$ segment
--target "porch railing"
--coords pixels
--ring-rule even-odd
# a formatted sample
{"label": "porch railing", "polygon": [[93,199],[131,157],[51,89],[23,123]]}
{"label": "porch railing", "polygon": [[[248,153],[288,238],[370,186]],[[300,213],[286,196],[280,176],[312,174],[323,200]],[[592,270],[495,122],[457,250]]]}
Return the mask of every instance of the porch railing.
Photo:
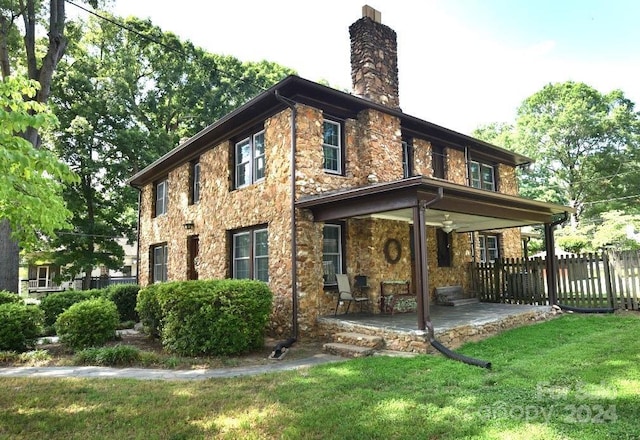
{"label": "porch railing", "polygon": [[[593,308],[609,307],[638,310],[640,302],[640,251],[632,251],[618,252],[608,251],[601,254],[574,255],[557,257],[557,291],[559,303],[573,306]],[[546,260],[541,258],[532,259],[503,259],[490,263],[471,263],[471,277],[472,285],[481,301],[490,302],[549,305],[548,287],[546,280]]]}

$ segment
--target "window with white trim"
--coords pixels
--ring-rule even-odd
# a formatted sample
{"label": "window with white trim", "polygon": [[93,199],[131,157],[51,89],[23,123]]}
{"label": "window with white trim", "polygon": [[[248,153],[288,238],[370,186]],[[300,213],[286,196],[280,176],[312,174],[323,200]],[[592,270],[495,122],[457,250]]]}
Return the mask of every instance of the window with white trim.
{"label": "window with white trim", "polygon": [[263,130],[240,141],[235,144],[235,188],[241,188],[264,179],[266,162],[265,157],[265,131]]}
{"label": "window with white trim", "polygon": [[336,122],[324,119],[323,124],[323,167],[324,171],[335,174],[342,174],[342,143],[341,124]]}
{"label": "window with white trim", "polygon": [[476,188],[494,191],[496,190],[495,177],[495,171],[494,166],[476,161],[469,161],[469,172],[470,186]]}
{"label": "window with white trim", "polygon": [[269,281],[268,235],[268,230],[265,228],[239,231],[232,234],[232,259],[233,263],[232,274],[233,278],[238,279],[254,279],[266,282]]}
{"label": "window with white trim", "polygon": [[481,234],[479,237],[479,256],[481,262],[493,262],[499,258],[499,240],[497,235],[488,235]]}
{"label": "window with white trim", "polygon": [[323,261],[324,283],[326,285],[336,285],[337,283],[335,276],[336,273],[340,274],[343,273],[343,250],[342,241],[343,235],[342,230],[342,226],[337,224],[325,224],[323,230]]}
{"label": "window with white trim", "polygon": [[402,140],[402,156],[403,174],[403,178],[407,178],[413,176],[413,146],[411,140]]}
{"label": "window with white trim", "polygon": [[154,213],[156,217],[161,215],[166,214],[167,210],[168,200],[168,182],[166,178],[159,181],[154,184]]}
{"label": "window with white trim", "polygon": [[151,274],[150,278],[153,283],[163,282],[167,281],[167,268],[168,252],[168,248],[167,244],[158,245],[152,246],[150,252],[151,260],[150,264]]}
{"label": "window with white trim", "polygon": [[191,162],[190,179],[190,196],[189,200],[190,204],[194,204],[199,202],[200,196],[200,174],[201,166],[199,160]]}

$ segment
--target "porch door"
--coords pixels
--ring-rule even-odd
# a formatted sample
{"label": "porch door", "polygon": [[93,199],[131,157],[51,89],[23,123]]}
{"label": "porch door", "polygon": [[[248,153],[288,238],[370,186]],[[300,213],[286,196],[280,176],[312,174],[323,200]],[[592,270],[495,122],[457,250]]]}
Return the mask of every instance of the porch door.
{"label": "porch door", "polygon": [[47,288],[49,283],[49,267],[47,266],[39,266],[37,269],[37,286],[40,288]]}
{"label": "porch door", "polygon": [[198,267],[199,245],[199,238],[196,234],[188,237],[187,247],[188,261],[188,268],[187,279],[192,280],[198,280]]}

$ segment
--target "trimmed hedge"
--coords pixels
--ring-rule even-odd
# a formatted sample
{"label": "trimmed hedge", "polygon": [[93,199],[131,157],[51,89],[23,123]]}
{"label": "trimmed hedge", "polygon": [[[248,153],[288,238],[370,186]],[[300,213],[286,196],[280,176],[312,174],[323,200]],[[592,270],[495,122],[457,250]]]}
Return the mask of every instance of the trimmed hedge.
{"label": "trimmed hedge", "polygon": [[10,303],[17,304],[24,304],[24,302],[20,296],[18,294],[4,290],[0,290],[0,304],[6,304]]}
{"label": "trimmed hedge", "polygon": [[121,321],[131,321],[138,322],[139,318],[138,314],[136,311],[137,296],[140,288],[137,284],[116,284],[104,289],[106,297],[116,304],[120,317]]}
{"label": "trimmed hedge", "polygon": [[160,334],[164,347],[183,355],[194,355],[203,354],[224,355],[237,354],[252,349],[262,347],[264,334],[271,312],[273,296],[266,283],[250,280],[201,280],[195,281],[174,282],[157,284],[141,290],[138,299],[138,310],[143,323],[151,334]]}
{"label": "trimmed hedge", "polygon": [[116,305],[110,300],[103,298],[91,299],[74,304],[61,314],[56,321],[55,325],[57,333],[62,343],[75,350],[91,347],[101,346],[108,341],[114,339],[116,335],[116,328],[119,322],[119,317]]}
{"label": "trimmed hedge", "polygon": [[35,346],[37,339],[42,331],[43,315],[41,310],[35,306],[13,303],[0,304],[0,350],[25,351],[34,346]]}

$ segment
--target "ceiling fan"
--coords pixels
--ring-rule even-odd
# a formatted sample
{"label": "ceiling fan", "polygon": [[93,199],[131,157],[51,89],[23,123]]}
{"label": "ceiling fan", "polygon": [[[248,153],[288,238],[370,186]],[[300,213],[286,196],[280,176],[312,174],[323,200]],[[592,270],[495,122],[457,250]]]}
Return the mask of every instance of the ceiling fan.
{"label": "ceiling fan", "polygon": [[455,225],[454,221],[450,219],[450,215],[448,214],[444,214],[444,219],[441,224],[441,229],[447,234],[451,232],[455,229],[457,225]]}

